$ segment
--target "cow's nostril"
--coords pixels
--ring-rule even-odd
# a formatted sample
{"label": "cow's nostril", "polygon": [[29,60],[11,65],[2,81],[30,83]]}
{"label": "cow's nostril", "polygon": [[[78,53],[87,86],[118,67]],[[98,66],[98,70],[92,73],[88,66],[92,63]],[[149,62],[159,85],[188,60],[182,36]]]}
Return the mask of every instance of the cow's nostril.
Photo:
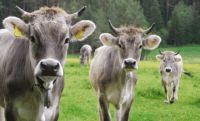
{"label": "cow's nostril", "polygon": [[136,61],[134,61],[133,60],[132,65],[135,65],[136,63]]}
{"label": "cow's nostril", "polygon": [[59,72],[60,66],[61,65],[57,62],[50,60],[44,60],[46,61],[41,61],[40,64],[40,68],[42,72],[42,75],[46,75],[51,76],[55,75]]}
{"label": "cow's nostril", "polygon": [[47,67],[47,65],[43,62],[40,63],[41,69],[45,70]]}
{"label": "cow's nostril", "polygon": [[166,72],[171,72],[171,69],[166,69]]}
{"label": "cow's nostril", "polygon": [[125,60],[124,63],[126,65],[130,64],[129,63],[129,62]]}
{"label": "cow's nostril", "polygon": [[128,66],[132,66],[136,64],[136,61],[129,60],[125,60],[124,63],[124,64]]}
{"label": "cow's nostril", "polygon": [[57,63],[53,69],[57,70],[58,68],[59,70],[59,63]]}

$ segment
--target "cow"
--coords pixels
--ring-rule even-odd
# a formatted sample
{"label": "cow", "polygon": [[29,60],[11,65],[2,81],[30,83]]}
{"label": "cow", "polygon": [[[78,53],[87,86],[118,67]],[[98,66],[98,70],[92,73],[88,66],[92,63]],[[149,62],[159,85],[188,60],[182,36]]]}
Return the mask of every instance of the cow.
{"label": "cow", "polygon": [[[179,83],[181,76],[181,75],[183,71],[183,63],[181,55],[180,56],[179,51],[176,53],[171,51],[167,51],[161,52],[160,50],[160,55],[159,53],[156,57],[160,62],[160,72],[162,80],[162,84],[164,89],[166,100],[163,102],[168,103],[173,103],[178,100],[178,93]],[[169,94],[171,91],[171,96],[169,99]]]}
{"label": "cow", "polygon": [[142,48],[152,50],[159,46],[161,39],[158,35],[150,35],[147,37],[144,36],[152,30],[152,26],[145,30],[141,28],[130,25],[128,26],[122,26],[118,28],[114,27],[109,20],[109,25],[112,31],[114,32],[115,36],[114,36],[109,33],[102,33],[99,38],[103,45],[95,50],[95,54],[93,59],[91,63],[90,72],[90,79],[94,88],[97,93],[99,106],[100,120],[103,121],[110,121],[109,110],[108,112],[109,107],[109,103],[111,103],[115,106],[116,110],[116,117],[117,121],[127,121],[129,116],[129,112],[131,108],[132,102],[133,102],[135,93],[134,92],[136,84],[137,79],[136,72],[140,59]]}
{"label": "cow", "polygon": [[[17,6],[17,9],[21,12],[23,20],[17,17],[11,16],[8,17],[3,20],[3,24],[6,31],[1,33],[10,33],[11,40],[0,40],[0,111],[0,120],[15,121],[57,121],[59,114],[59,107],[60,99],[64,86],[63,70],[69,44],[69,41],[81,41],[83,40],[93,33],[96,27],[95,23],[89,20],[82,20],[75,23],[77,17],[78,17],[82,14],[86,7],[84,7],[75,13],[69,14],[61,8],[57,7],[42,7],[38,10],[31,12],[27,12]],[[5,35],[1,35],[1,36],[5,39]]]}
{"label": "cow", "polygon": [[91,56],[92,48],[90,45],[86,44],[87,45],[83,45],[80,50],[80,64],[83,65],[87,62],[88,64],[90,61]]}

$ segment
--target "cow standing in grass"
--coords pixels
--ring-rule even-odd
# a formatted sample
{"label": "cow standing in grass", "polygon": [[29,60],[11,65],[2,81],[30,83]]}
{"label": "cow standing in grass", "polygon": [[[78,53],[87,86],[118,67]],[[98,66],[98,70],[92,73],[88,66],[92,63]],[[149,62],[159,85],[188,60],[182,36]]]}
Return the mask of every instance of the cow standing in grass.
{"label": "cow standing in grass", "polygon": [[86,63],[86,60],[88,64],[90,61],[91,56],[92,48],[91,46],[86,44],[87,45],[83,45],[80,50],[80,64],[83,65]]}
{"label": "cow standing in grass", "polygon": [[[179,83],[181,76],[181,75],[183,71],[183,63],[181,55],[178,53],[177,53],[170,51],[166,51],[164,52],[160,52],[160,54],[156,56],[157,60],[159,60],[161,62],[160,65],[160,72],[162,79],[162,85],[163,85],[166,98],[165,103],[173,103],[173,102],[178,100],[178,93]],[[169,99],[169,92],[171,92],[171,96]]]}
{"label": "cow standing in grass", "polygon": [[90,78],[95,89],[97,93],[99,105],[100,121],[110,121],[109,110],[108,112],[109,107],[109,103],[113,103],[117,111],[116,114],[117,121],[127,121],[129,116],[129,112],[131,108],[132,103],[134,99],[134,91],[136,84],[137,79],[136,74],[136,70],[138,66],[140,59],[142,48],[152,50],[159,46],[161,39],[158,35],[149,35],[148,37],[144,36],[150,31],[152,27],[146,30],[132,26],[123,26],[119,28],[115,28],[109,21],[110,28],[114,31],[117,36],[114,36],[108,33],[104,33],[100,35],[100,39],[104,46],[98,48],[95,52],[95,56],[91,64],[90,73]]}
{"label": "cow standing in grass", "polygon": [[[73,14],[66,13],[63,9],[56,7],[43,7],[31,13],[25,11],[18,7],[17,7],[22,14],[23,20],[19,18],[11,16],[4,19],[3,22],[6,31],[0,32],[0,121],[57,121],[59,113],[59,104],[62,91],[64,87],[63,68],[69,44],[69,41],[78,40],[83,40],[87,37],[92,34],[96,27],[92,21],[87,20],[83,20],[72,25],[72,21],[82,14],[85,8],[84,6],[80,11]],[[5,41],[4,38],[10,38]]]}

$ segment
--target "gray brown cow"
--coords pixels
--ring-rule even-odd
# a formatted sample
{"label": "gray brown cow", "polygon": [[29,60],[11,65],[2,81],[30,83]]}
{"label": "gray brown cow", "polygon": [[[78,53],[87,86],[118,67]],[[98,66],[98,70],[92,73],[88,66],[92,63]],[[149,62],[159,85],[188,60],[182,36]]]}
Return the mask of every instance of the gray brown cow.
{"label": "gray brown cow", "polygon": [[[5,28],[4,32],[0,33],[0,104],[0,120],[15,121],[57,121],[59,113],[59,104],[62,91],[64,87],[63,68],[69,44],[69,41],[79,40],[79,41],[83,40],[93,33],[96,27],[92,21],[87,20],[83,20],[72,25],[72,20],[76,19],[84,11],[85,7],[84,7],[79,11],[73,14],[69,14],[59,7],[43,7],[31,13],[25,11],[18,7],[17,7],[22,14],[23,20],[19,18],[11,16],[4,19],[3,24]],[[5,40],[5,36],[12,39]]]}
{"label": "gray brown cow", "polygon": [[[177,53],[170,51],[166,51],[164,52],[160,52],[160,54],[156,56],[157,60],[161,61],[160,62],[160,72],[162,79],[162,83],[164,90],[166,98],[165,103],[173,103],[173,102],[178,100],[178,93],[179,83],[181,76],[181,75],[183,71],[183,63],[181,55],[178,53]],[[171,92],[171,96],[169,99],[169,92]]]}
{"label": "gray brown cow", "polygon": [[91,54],[92,50],[92,47],[90,45],[86,44],[87,45],[83,45],[80,50],[80,64],[83,65],[87,62],[88,63],[90,63]]}
{"label": "gray brown cow", "polygon": [[90,71],[90,78],[93,85],[97,93],[99,106],[100,118],[101,121],[111,121],[109,114],[108,107],[109,109],[109,103],[113,103],[117,111],[116,112],[116,117],[117,121],[127,121],[129,116],[129,112],[134,98],[134,91],[136,84],[137,79],[136,74],[136,70],[138,66],[141,54],[142,48],[152,50],[159,46],[161,39],[158,35],[150,35],[147,37],[144,36],[151,30],[152,27],[146,30],[132,26],[123,26],[119,28],[115,28],[109,21],[110,28],[114,31],[117,36],[114,36],[108,33],[102,33],[99,38],[104,45],[100,47],[95,51],[95,55],[92,61]]}

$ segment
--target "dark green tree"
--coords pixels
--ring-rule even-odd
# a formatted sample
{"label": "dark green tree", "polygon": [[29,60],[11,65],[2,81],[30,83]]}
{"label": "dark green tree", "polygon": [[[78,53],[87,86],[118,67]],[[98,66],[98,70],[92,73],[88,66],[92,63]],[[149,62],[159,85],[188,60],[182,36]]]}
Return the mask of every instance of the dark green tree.
{"label": "dark green tree", "polygon": [[163,18],[161,12],[160,5],[157,0],[142,0],[141,3],[144,10],[144,14],[147,19],[149,23],[156,23],[156,27],[155,25],[156,30],[158,30],[162,28],[163,26]]}
{"label": "dark green tree", "polygon": [[169,38],[167,43],[173,45],[183,45],[191,43],[191,42],[193,38],[193,32],[192,24],[194,20],[194,12],[192,6],[185,5],[184,2],[181,1],[176,5],[172,14],[172,16],[168,23]]}

